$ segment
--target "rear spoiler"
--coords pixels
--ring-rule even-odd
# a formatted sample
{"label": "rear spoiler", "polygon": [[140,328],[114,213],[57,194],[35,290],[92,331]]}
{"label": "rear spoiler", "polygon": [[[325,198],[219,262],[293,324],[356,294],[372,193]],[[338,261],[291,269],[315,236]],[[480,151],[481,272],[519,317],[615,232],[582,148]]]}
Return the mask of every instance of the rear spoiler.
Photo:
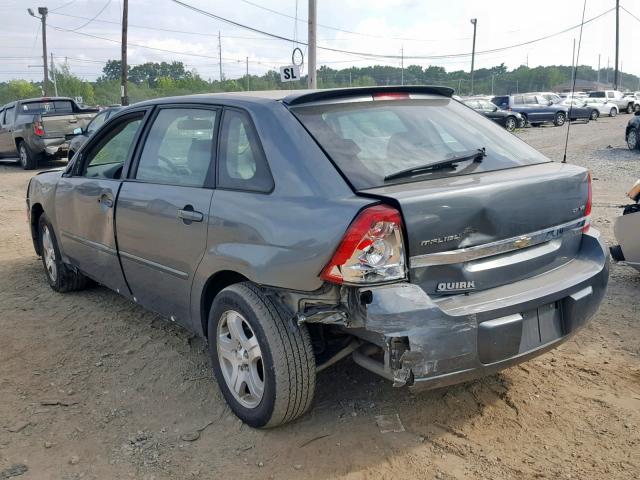
{"label": "rear spoiler", "polygon": [[291,106],[320,101],[329,101],[347,97],[372,95],[380,93],[391,93],[424,94],[437,95],[451,98],[455,90],[449,87],[437,86],[374,86],[372,87],[360,87],[320,90],[311,90],[306,93],[297,93],[287,96],[281,101],[286,105]]}

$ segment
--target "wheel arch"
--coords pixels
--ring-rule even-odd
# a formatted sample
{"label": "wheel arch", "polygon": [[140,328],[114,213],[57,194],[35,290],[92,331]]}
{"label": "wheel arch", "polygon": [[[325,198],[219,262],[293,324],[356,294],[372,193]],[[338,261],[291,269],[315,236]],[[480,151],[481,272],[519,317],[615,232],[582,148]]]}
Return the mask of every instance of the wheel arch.
{"label": "wheel arch", "polygon": [[200,319],[203,336],[207,337],[209,311],[216,296],[225,288],[234,284],[250,280],[243,275],[233,270],[222,270],[210,276],[205,283],[200,296]]}
{"label": "wheel arch", "polygon": [[39,221],[41,217],[44,213],[44,209],[40,203],[35,203],[31,206],[30,217],[30,226],[31,234],[35,250],[38,256],[41,256],[41,251],[39,237]]}

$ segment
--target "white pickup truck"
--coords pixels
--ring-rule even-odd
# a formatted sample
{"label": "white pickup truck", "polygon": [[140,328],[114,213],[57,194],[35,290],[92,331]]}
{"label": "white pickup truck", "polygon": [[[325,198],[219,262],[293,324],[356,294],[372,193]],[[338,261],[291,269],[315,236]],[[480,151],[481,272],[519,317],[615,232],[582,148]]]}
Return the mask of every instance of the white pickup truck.
{"label": "white pickup truck", "polygon": [[601,91],[597,91],[589,92],[589,98],[605,99],[607,103],[611,103],[617,106],[619,111],[630,114],[634,112],[636,102],[633,97],[625,97],[622,92],[615,90],[605,90]]}

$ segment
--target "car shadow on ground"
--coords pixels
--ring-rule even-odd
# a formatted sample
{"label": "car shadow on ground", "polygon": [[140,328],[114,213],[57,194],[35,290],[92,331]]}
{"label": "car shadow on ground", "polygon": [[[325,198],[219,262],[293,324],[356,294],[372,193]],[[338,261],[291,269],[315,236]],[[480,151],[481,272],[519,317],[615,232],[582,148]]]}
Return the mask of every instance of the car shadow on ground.
{"label": "car shadow on ground", "polygon": [[[40,261],[34,256],[0,263],[0,330],[10,332],[0,343],[0,373],[25,394],[27,402],[37,403],[38,397],[52,385],[66,382],[83,406],[69,422],[81,424],[88,437],[104,411],[118,412],[119,417],[92,434],[103,438],[115,438],[116,447],[127,440],[128,435],[142,432],[155,438],[157,454],[185,466],[191,458],[209,458],[230,450],[242,452],[240,456],[268,464],[263,473],[271,472],[279,478],[287,477],[277,466],[282,464],[294,466],[304,463],[305,472],[317,477],[331,478],[337,471],[326,459],[352,448],[350,464],[354,468],[388,460],[389,450],[401,449],[405,453],[428,442],[436,442],[444,435],[462,439],[466,425],[475,421],[493,404],[505,402],[517,424],[517,409],[509,399],[510,379],[500,374],[457,386],[412,395],[406,388],[399,389],[346,359],[318,375],[315,402],[310,412],[291,424],[269,430],[254,430],[241,423],[228,408],[210,373],[208,350],[205,341],[101,286],[68,294],[56,294],[46,282]],[[182,442],[180,434],[210,424],[198,439],[187,452],[174,447]],[[16,360],[13,345],[34,349],[35,353],[25,362]],[[125,457],[115,449],[109,456],[111,462],[139,462],[141,458]],[[391,423],[393,432],[383,433],[382,419]],[[41,420],[42,435],[55,427]],[[274,448],[281,453],[277,461],[268,455]],[[0,416],[9,415],[11,401],[5,412],[0,405]],[[146,465],[142,471],[153,472],[155,467]],[[323,455],[308,455],[319,448]],[[32,376],[33,371],[47,373],[41,376]],[[296,477],[296,470],[292,466],[291,477]]]}

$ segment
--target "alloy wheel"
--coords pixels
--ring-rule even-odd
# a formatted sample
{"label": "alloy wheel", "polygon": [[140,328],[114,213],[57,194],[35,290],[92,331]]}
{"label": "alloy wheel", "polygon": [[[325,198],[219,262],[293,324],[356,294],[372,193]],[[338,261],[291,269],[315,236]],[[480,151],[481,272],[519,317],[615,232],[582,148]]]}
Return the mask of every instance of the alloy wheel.
{"label": "alloy wheel", "polygon": [[598,118],[598,114],[597,110],[593,110],[591,113],[591,120],[596,120]]}
{"label": "alloy wheel", "polygon": [[56,255],[50,231],[48,227],[44,225],[42,233],[42,244],[45,267],[47,274],[52,282],[56,281],[57,276]]}
{"label": "alloy wheel", "polygon": [[627,136],[627,144],[629,149],[632,150],[637,148],[638,146],[638,131],[635,129],[631,129],[633,130],[630,130]]}
{"label": "alloy wheel", "polygon": [[27,165],[27,161],[28,161],[26,148],[23,143],[22,145],[21,143],[19,150],[19,158],[20,164],[23,168]]}
{"label": "alloy wheel", "polygon": [[514,118],[510,117],[508,118],[507,119],[505,125],[506,130],[511,131],[513,131],[516,127],[516,121]]}
{"label": "alloy wheel", "polygon": [[217,347],[218,359],[225,382],[230,391],[237,401],[243,406],[250,409],[255,408],[260,404],[264,391],[264,367],[260,345],[252,327],[238,311],[228,310],[223,313],[217,327]]}

